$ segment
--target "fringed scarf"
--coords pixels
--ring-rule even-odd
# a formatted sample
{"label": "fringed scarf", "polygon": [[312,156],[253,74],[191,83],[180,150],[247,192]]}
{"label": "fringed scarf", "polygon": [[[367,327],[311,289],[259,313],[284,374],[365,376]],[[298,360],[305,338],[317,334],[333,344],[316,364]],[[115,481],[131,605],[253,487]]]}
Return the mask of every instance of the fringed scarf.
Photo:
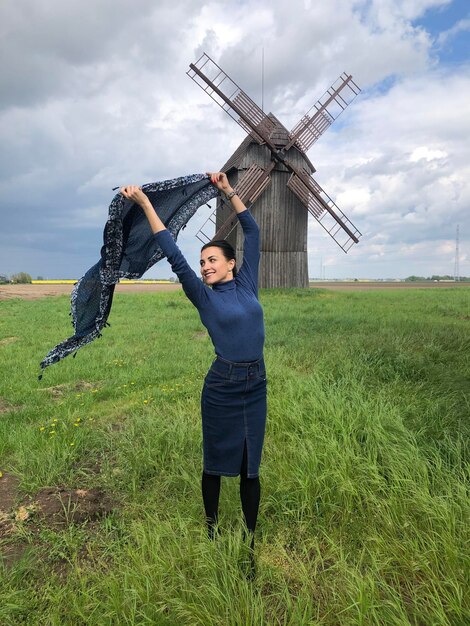
{"label": "fringed scarf", "polygon": [[[71,297],[71,313],[75,334],[55,346],[46,356],[40,364],[42,369],[62,359],[100,336],[109,316],[115,286],[121,278],[139,278],[151,267],[163,257],[162,251],[156,244],[146,216],[141,208],[118,193],[113,199],[109,207],[108,219],[104,231],[104,243],[101,249],[101,258],[74,286]],[[217,196],[218,192],[205,174],[195,174],[159,182],[142,185],[142,190],[147,195],[155,210],[175,240],[180,230],[201,206]]]}

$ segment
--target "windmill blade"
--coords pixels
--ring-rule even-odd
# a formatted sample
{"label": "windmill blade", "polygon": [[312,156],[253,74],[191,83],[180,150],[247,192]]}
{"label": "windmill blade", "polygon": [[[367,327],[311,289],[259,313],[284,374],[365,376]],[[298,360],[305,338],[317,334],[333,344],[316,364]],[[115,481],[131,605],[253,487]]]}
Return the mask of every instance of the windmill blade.
{"label": "windmill blade", "polygon": [[[270,173],[274,167],[274,161],[268,168],[264,169],[255,164],[251,165],[237,182],[236,187],[238,195],[248,209],[263,192],[269,184],[271,180]],[[233,210],[228,217],[213,236],[209,234],[209,230],[216,226],[216,217],[217,209],[214,210],[201,227],[196,234],[196,237],[204,244],[212,240],[226,239],[236,227],[238,223],[237,214]]]}
{"label": "windmill blade", "polygon": [[237,192],[242,201],[247,207],[251,206],[262,193],[270,183],[271,179],[270,173],[274,168],[275,164],[273,160],[268,168],[264,169],[258,165],[254,163],[249,167],[243,175],[237,182],[236,186]]}
{"label": "windmill blade", "polygon": [[251,134],[260,143],[266,143],[276,149],[270,141],[269,135],[275,124],[256,104],[205,52],[195,64],[190,64],[190,69],[186,74],[204,91],[246,131]]}
{"label": "windmill blade", "polygon": [[307,152],[310,148],[323,133],[354,99],[360,93],[360,89],[354,82],[351,75],[343,73],[303,117],[290,133],[290,140],[285,149],[286,151],[295,144],[302,152]]}
{"label": "windmill blade", "polygon": [[303,172],[295,172],[294,170],[289,179],[287,185],[303,203],[311,214],[341,248],[347,253],[354,243],[358,243],[361,233],[345,215],[328,195],[312,177]]}

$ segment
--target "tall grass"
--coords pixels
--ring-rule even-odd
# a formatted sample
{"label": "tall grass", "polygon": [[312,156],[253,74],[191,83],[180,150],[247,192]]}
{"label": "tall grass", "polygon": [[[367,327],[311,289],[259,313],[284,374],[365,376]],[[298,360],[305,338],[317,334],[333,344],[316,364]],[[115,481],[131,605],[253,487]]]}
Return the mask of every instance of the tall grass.
{"label": "tall grass", "polygon": [[416,625],[463,626],[470,623],[468,591],[468,455],[470,367],[469,289],[339,293],[318,290],[261,292],[266,318],[266,354],[269,394],[268,423],[262,467],[262,499],[257,532],[257,576],[253,582],[246,575],[247,548],[244,542],[237,479],[222,480],[220,536],[214,543],[206,539],[199,485],[201,467],[200,388],[213,353],[196,313],[181,293],[116,296],[110,324],[103,338],[45,372],[42,382],[37,382],[38,363],[53,343],[69,334],[66,298],[0,302],[1,399],[0,428],[0,470],[20,476],[22,496],[33,495],[43,486],[58,485],[84,489],[99,486],[116,500],[116,510],[99,522],[55,528],[36,518],[16,523],[15,532],[0,540],[0,550],[18,544],[29,546],[22,558],[0,568],[0,624],[63,625],[97,624],[218,625]]}

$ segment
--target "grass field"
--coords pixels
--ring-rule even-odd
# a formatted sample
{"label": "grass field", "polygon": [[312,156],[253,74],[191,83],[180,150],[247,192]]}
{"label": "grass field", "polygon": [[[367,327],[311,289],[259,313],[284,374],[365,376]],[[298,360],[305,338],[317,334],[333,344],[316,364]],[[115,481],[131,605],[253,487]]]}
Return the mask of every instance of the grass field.
{"label": "grass field", "polygon": [[268,424],[262,467],[262,498],[257,535],[257,579],[247,579],[237,479],[222,480],[220,536],[214,543],[206,539],[199,483],[201,468],[200,390],[213,350],[194,310],[182,293],[116,294],[108,328],[101,339],[46,371],[40,383],[38,363],[50,348],[71,333],[67,297],[0,301],[0,625],[14,626],[201,625],[208,626],[308,625],[465,626],[470,623],[468,457],[470,398],[470,288],[348,293],[317,289],[261,292],[266,318],[266,356],[269,386]]}

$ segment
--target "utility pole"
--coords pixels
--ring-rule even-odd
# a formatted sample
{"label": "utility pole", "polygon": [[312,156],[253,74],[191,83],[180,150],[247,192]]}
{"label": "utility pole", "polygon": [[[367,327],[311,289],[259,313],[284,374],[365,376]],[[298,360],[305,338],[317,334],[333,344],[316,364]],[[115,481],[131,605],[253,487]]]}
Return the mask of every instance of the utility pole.
{"label": "utility pole", "polygon": [[261,66],[262,64],[261,71],[261,109],[263,113],[264,111],[264,45],[262,48],[262,61]]}
{"label": "utility pole", "polygon": [[460,282],[460,278],[459,257],[459,225],[457,225],[456,232],[456,243],[455,252],[454,273],[454,282]]}

